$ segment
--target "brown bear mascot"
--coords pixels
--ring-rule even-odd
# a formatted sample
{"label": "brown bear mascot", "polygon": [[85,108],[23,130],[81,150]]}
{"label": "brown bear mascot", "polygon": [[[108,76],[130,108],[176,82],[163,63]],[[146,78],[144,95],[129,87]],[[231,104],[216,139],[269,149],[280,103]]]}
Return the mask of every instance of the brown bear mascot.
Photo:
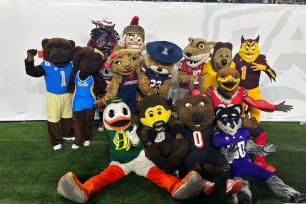
{"label": "brown bear mascot", "polygon": [[94,103],[97,96],[101,94],[104,90],[106,86],[106,83],[103,77],[99,72],[102,66],[104,57],[103,53],[97,49],[88,47],[76,47],[75,54],[73,58],[73,62],[74,68],[70,76],[69,82],[68,91],[73,94],[73,100],[72,104],[73,116],[74,129],[75,139],[72,149],[78,149],[82,145],[89,147],[92,136],[92,125],[94,120],[95,112],[95,107]]}
{"label": "brown bear mascot", "polygon": [[34,66],[34,57],[37,53],[37,50],[32,49],[27,51],[27,57],[25,60],[25,66],[26,72],[29,76],[38,77],[44,76],[47,93],[46,106],[46,117],[48,128],[49,138],[54,150],[58,150],[62,148],[62,140],[65,139],[69,140],[74,139],[72,136],[72,115],[71,100],[67,90],[69,77],[73,67],[71,62],[74,54],[75,43],[74,41],[61,38],[42,39],[43,54],[44,60],[39,66]]}

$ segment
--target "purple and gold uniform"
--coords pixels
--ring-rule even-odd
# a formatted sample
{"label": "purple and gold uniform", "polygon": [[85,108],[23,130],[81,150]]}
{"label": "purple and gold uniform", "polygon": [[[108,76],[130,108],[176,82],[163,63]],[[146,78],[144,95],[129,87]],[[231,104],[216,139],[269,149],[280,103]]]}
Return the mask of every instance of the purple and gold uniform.
{"label": "purple and gold uniform", "polygon": [[250,67],[254,66],[253,63],[261,64],[266,66],[269,67],[266,60],[266,56],[260,54],[254,62],[249,63],[245,61],[240,57],[238,53],[237,53],[234,58],[233,61],[235,62],[236,68],[238,71],[241,77],[240,86],[244,87],[248,90],[253,89],[259,86],[261,71],[253,71],[255,70]]}
{"label": "purple and gold uniform", "polygon": [[230,162],[231,170],[231,175],[233,178],[236,177],[243,178],[245,175],[250,176],[259,180],[263,181],[267,181],[271,177],[275,175],[275,174],[257,165],[251,161],[247,152],[245,149],[247,141],[250,134],[249,133],[247,129],[248,128],[240,128],[234,136],[229,135],[220,130],[220,131],[213,135],[213,142],[216,147],[225,148],[229,148],[230,145],[235,144],[237,145],[238,149],[236,151],[234,160]]}

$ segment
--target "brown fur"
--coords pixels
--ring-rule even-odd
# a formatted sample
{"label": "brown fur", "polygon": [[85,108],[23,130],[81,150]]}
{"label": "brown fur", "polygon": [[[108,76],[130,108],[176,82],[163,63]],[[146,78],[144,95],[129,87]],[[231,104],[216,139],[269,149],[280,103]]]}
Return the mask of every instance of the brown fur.
{"label": "brown fur", "polygon": [[229,67],[232,61],[232,49],[233,47],[231,43],[227,42],[223,43],[224,42],[217,42],[214,48],[214,49],[211,62],[212,62],[213,69],[217,72],[220,69],[225,67]]}
{"label": "brown fur", "polygon": [[[213,106],[210,100],[207,96],[193,95],[195,96],[186,96],[181,99],[182,100],[177,100],[175,104],[176,104],[177,109],[178,119],[183,122],[183,124],[193,131],[201,131],[205,129],[209,124],[211,124],[214,118]],[[196,128],[192,118],[193,113],[197,113],[196,112],[200,113],[204,116],[204,120],[201,123],[199,128]],[[193,106],[191,107],[186,107],[187,102],[188,104],[189,103]],[[200,106],[199,104],[200,102],[204,102],[204,106]]]}
{"label": "brown fur", "polygon": [[43,56],[45,60],[54,64],[57,66],[61,67],[72,61],[72,59],[74,54],[75,42],[71,40],[67,40],[63,38],[55,38],[47,39],[47,38],[42,40],[43,54]]}
{"label": "brown fur", "polygon": [[[160,94],[164,95],[165,94],[169,91],[171,84],[171,79],[168,79],[163,82],[159,88],[160,89],[156,88],[150,86],[150,79],[142,72],[141,71],[142,78],[141,76],[141,80],[139,80],[139,87],[142,93],[146,96],[147,96],[155,94]],[[167,70],[170,75],[174,66],[174,64],[164,64],[157,61],[151,57],[150,56],[147,52],[143,52],[144,63],[145,63],[148,68],[153,65],[157,67],[164,69],[162,70]]]}
{"label": "brown fur", "polygon": [[[208,41],[204,40],[206,39],[200,38],[193,38],[191,37],[188,39],[189,43],[183,50],[183,55],[185,59],[185,60],[198,61],[199,61],[199,59],[195,60],[195,58],[199,56],[199,55],[208,54],[207,56],[202,56],[205,58],[201,58],[203,62],[199,63],[201,64],[204,64],[206,60],[210,57],[210,52],[213,47],[214,47],[215,43],[216,42]],[[183,84],[185,84],[189,82],[189,81],[193,81],[197,79],[196,78],[195,76],[188,76],[186,72],[178,71],[178,83]]]}
{"label": "brown fur", "polygon": [[[112,54],[107,60],[107,64],[108,64],[112,67],[113,71],[113,77],[110,84],[109,88],[105,96],[102,100],[97,101],[98,106],[106,106],[105,101],[115,97],[117,94],[119,87],[119,85],[122,81],[122,75],[126,75],[126,76],[130,75],[135,72],[138,74],[138,80],[141,80],[140,69],[141,59],[139,51],[135,50],[127,49],[123,49],[115,52],[116,56],[112,58]],[[118,64],[119,61],[123,62],[121,63],[123,64]],[[125,68],[129,67],[129,69],[128,70]],[[133,61],[130,60],[133,59]]]}

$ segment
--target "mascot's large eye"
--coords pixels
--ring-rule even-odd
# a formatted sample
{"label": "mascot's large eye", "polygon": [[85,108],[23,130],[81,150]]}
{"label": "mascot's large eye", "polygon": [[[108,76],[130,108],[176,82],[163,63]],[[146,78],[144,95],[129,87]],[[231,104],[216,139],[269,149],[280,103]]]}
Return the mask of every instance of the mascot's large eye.
{"label": "mascot's large eye", "polygon": [[204,49],[205,48],[205,44],[204,43],[200,43],[196,46],[200,49]]}
{"label": "mascot's large eye", "polygon": [[230,56],[227,54],[224,56],[227,58]]}
{"label": "mascot's large eye", "polygon": [[116,115],[115,114],[114,110],[111,109],[108,114],[109,117],[112,118]]}
{"label": "mascot's large eye", "polygon": [[116,61],[115,64],[120,65],[124,64],[120,61]]}
{"label": "mascot's large eye", "polygon": [[134,37],[135,36],[129,36],[129,41],[133,41]]}
{"label": "mascot's large eye", "polygon": [[200,106],[204,106],[206,104],[204,102],[200,102],[199,105]]}
{"label": "mascot's large eye", "polygon": [[185,106],[189,108],[192,107],[192,104],[188,103],[186,103]]}
{"label": "mascot's large eye", "polygon": [[245,48],[245,50],[249,50],[250,49],[249,45],[246,45]]}
{"label": "mascot's large eye", "polygon": [[128,110],[124,107],[122,111],[124,115],[128,115]]}
{"label": "mascot's large eye", "polygon": [[137,42],[142,42],[143,41],[141,36],[138,36],[137,38]]}
{"label": "mascot's large eye", "polygon": [[256,48],[256,46],[254,44],[252,47],[252,50],[255,50]]}
{"label": "mascot's large eye", "polygon": [[236,116],[232,116],[231,120],[234,121],[238,120],[237,119],[237,117]]}
{"label": "mascot's large eye", "polygon": [[157,112],[157,114],[161,115],[162,114],[162,110],[160,109],[158,109]]}
{"label": "mascot's large eye", "polygon": [[155,116],[154,115],[153,111],[149,111],[148,115],[151,117]]}
{"label": "mascot's large eye", "polygon": [[223,55],[221,54],[219,54],[219,57],[223,57]]}
{"label": "mascot's large eye", "polygon": [[134,58],[133,56],[130,60],[130,62],[132,62],[136,60],[135,56]]}

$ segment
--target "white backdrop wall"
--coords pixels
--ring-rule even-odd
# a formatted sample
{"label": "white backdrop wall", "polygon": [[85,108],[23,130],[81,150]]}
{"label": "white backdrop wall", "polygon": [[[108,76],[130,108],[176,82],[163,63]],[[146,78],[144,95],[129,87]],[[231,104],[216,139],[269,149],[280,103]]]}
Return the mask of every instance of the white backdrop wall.
{"label": "white backdrop wall", "polygon": [[[232,4],[212,4],[181,2],[151,2],[103,1],[89,0],[85,1],[71,0],[62,1],[50,0],[1,0],[0,9],[0,24],[1,28],[0,49],[0,60],[1,64],[0,71],[0,121],[45,120],[45,87],[43,78],[34,78],[26,75],[23,61],[26,57],[26,50],[33,48],[41,50],[41,40],[44,38],[61,37],[73,40],[80,46],[86,46],[91,31],[94,27],[90,20],[97,20],[107,17],[116,24],[115,29],[121,34],[125,26],[129,25],[131,18],[137,14],[140,18],[139,23],[146,31],[146,42],[158,40],[166,40],[174,42],[183,48],[188,44],[188,37],[200,37],[212,41],[233,42],[233,54],[237,53],[240,45],[240,39],[243,34],[246,39],[255,38],[260,35],[259,45],[261,49],[261,53],[266,55],[270,65],[277,73],[276,82],[271,83],[263,73],[260,84],[262,91],[262,98],[273,103],[279,103],[284,100],[294,106],[293,110],[286,114],[278,112],[274,113],[262,113],[261,120],[272,121],[306,121],[306,42],[305,38],[306,32],[306,7],[299,5]],[[174,89],[170,94],[175,92],[176,84],[174,84]]]}

